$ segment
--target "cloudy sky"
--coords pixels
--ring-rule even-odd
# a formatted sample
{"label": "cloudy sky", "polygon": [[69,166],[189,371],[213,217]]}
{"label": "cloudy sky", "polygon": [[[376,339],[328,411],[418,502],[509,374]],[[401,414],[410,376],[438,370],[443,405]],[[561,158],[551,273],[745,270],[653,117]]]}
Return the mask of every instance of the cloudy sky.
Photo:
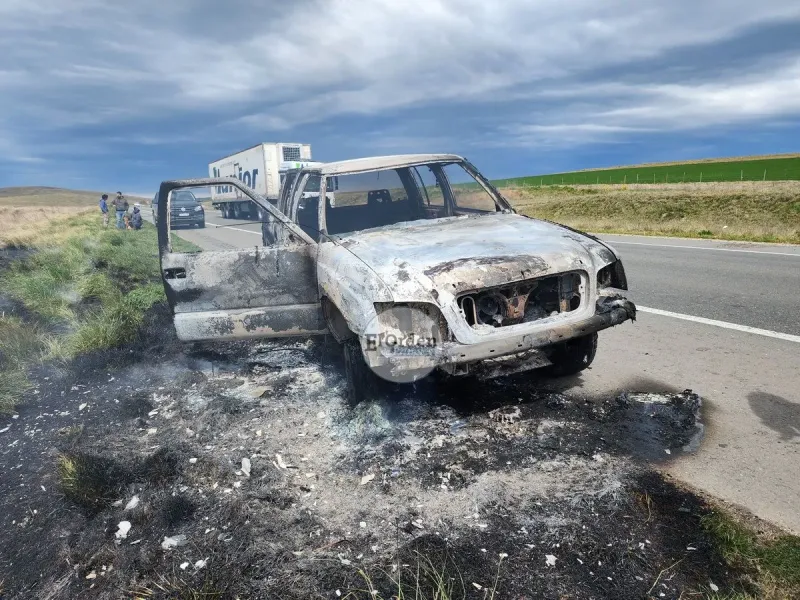
{"label": "cloudy sky", "polygon": [[164,179],[207,175],[208,161],[263,141],[311,142],[316,161],[380,154],[438,151],[464,154],[491,178],[661,160],[800,151],[800,3],[795,0],[524,0],[298,0],[280,3],[269,0],[0,0],[0,185],[45,185],[149,193]]}

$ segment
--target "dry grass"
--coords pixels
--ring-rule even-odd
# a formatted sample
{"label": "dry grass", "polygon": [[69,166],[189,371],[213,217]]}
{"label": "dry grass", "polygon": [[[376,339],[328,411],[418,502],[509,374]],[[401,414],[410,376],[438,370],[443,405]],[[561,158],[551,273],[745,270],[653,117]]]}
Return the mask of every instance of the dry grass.
{"label": "dry grass", "polygon": [[[102,223],[98,203],[102,192],[83,191],[31,186],[0,188],[0,247],[29,245],[42,242],[42,231],[48,228],[48,235],[68,235],[69,231],[42,227],[55,220],[92,211],[96,212],[98,223]],[[146,199],[128,196],[128,200],[131,205],[135,202],[146,203]],[[110,201],[114,196],[114,192],[108,192]],[[58,237],[52,241],[58,241],[64,237]],[[113,226],[113,214],[111,220]]]}
{"label": "dry grass", "polygon": [[[28,187],[16,187],[0,188],[0,206],[48,206],[52,205],[59,206],[67,205],[74,206],[95,204],[103,192],[98,192],[30,186]],[[106,192],[111,197],[112,193]]]}
{"label": "dry grass", "polygon": [[0,206],[0,248],[11,246],[28,246],[40,241],[44,231],[47,230],[49,235],[64,236],[69,235],[70,231],[66,228],[60,231],[55,231],[44,226],[60,219],[96,210],[98,222],[102,222],[99,210],[92,207],[57,206],[53,207],[31,206]]}
{"label": "dry grass", "polygon": [[583,230],[596,232],[717,238],[721,239],[791,243],[800,243],[800,182],[793,181],[769,182],[745,182],[664,184],[562,186],[528,187],[505,187],[500,191],[521,213],[562,223]]}

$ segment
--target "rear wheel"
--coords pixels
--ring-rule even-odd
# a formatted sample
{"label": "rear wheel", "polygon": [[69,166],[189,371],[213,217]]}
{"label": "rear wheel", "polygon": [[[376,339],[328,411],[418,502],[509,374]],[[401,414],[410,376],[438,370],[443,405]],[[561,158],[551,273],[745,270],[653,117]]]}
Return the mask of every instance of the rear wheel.
{"label": "rear wheel", "polygon": [[598,341],[598,334],[594,333],[589,335],[574,339],[555,346],[549,356],[552,364],[542,370],[549,375],[558,377],[576,374],[590,366],[595,358]]}

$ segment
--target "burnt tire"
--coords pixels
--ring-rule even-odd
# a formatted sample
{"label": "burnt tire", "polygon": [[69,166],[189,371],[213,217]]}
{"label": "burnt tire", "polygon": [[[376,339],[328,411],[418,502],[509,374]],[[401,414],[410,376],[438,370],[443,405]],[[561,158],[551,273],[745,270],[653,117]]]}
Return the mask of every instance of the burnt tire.
{"label": "burnt tire", "polygon": [[542,369],[544,373],[551,376],[558,377],[576,374],[589,367],[595,358],[598,342],[598,334],[594,333],[589,335],[567,341],[554,347],[549,356],[553,364]]}
{"label": "burnt tire", "polygon": [[353,338],[341,343],[344,357],[344,367],[346,379],[346,399],[350,407],[354,407],[363,401],[370,400],[376,398],[380,392],[382,380],[375,374],[365,361],[358,338]]}

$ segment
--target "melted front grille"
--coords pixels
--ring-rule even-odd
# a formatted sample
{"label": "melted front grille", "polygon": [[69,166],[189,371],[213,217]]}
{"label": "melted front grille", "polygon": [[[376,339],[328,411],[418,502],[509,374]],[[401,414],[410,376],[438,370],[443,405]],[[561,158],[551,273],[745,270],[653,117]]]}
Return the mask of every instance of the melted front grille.
{"label": "melted front grille", "polygon": [[565,273],[557,275],[524,281],[466,293],[457,298],[458,304],[468,324],[473,327],[500,327],[538,320],[551,316],[576,310],[581,304],[580,288],[581,278],[578,273]]}

